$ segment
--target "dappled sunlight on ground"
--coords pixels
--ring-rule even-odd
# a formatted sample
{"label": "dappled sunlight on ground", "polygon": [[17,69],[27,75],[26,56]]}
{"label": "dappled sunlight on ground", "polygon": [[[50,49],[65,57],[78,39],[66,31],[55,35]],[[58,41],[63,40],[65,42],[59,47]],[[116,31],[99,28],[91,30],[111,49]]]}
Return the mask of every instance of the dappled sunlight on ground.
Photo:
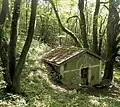
{"label": "dappled sunlight on ground", "polygon": [[[49,71],[46,70],[46,68],[43,63],[41,63],[40,59],[41,57],[39,56],[39,58],[35,57],[29,56],[26,63],[24,70],[25,70],[22,75],[22,79],[23,78],[21,82],[22,83],[22,87],[26,93],[27,95],[26,99],[27,105],[29,107],[29,106],[32,107],[119,107],[120,103],[120,99],[119,88],[120,88],[118,78],[114,80],[113,84],[110,89],[97,89],[93,88],[86,90],[79,90],[81,91],[75,90],[68,90],[63,88],[58,85],[52,84],[54,83],[50,81],[48,77]],[[45,53],[47,49],[44,52],[42,51],[36,55],[43,55],[41,54],[44,53]],[[33,52],[34,54],[31,53],[31,55],[32,55],[36,54]],[[117,75],[119,75],[118,73]]]}
{"label": "dappled sunlight on ground", "polygon": [[[21,87],[22,89],[25,93],[26,94],[22,96],[18,95],[14,95],[7,93],[7,94],[0,90],[0,107],[120,107],[120,72],[115,73],[115,77],[113,82],[110,88],[108,89],[96,89],[96,88],[77,90],[68,90],[58,85],[52,84],[54,83],[49,80],[49,71],[46,70],[46,68],[42,62],[41,64],[40,57],[38,59],[35,55],[35,53],[38,55],[42,55],[42,52],[46,52],[47,49],[43,51],[40,51],[41,53],[36,53],[36,50],[35,52],[31,50],[27,58],[26,63],[23,70],[21,77]],[[0,86],[4,88],[6,86],[5,85],[4,81],[0,81]],[[31,56],[33,55],[34,57]]]}
{"label": "dappled sunlight on ground", "polygon": [[[50,71],[47,71],[44,65],[40,63],[38,68],[38,64],[34,66],[31,69],[32,71],[28,73],[26,78],[25,80],[29,81],[28,87],[25,88],[27,94],[30,95],[31,92],[32,96],[31,94],[32,98],[34,95],[34,99],[28,98],[31,102],[32,99],[33,103],[32,105],[33,105],[37,107],[44,107],[48,106],[53,107],[119,107],[120,101],[119,88],[118,83],[115,79],[112,86],[110,89],[98,89],[92,88],[88,90],[82,90],[78,91],[74,90],[69,90],[59,87],[61,86],[55,85],[50,81],[48,77],[48,72]],[[37,68],[34,68],[35,66]],[[27,83],[26,81],[25,85]],[[31,104],[30,102],[29,104]]]}
{"label": "dappled sunlight on ground", "polygon": [[0,92],[0,107],[23,107],[27,106],[26,100],[25,97],[23,97],[19,95],[15,95],[8,93],[4,93],[2,89]]}
{"label": "dappled sunlight on ground", "polygon": [[51,81],[49,79],[47,74],[42,72],[43,71],[37,70],[36,73],[32,72],[30,72],[28,76],[29,78],[29,79],[33,80],[35,76],[36,80],[37,78],[40,79],[37,77],[42,77],[49,85],[52,89],[63,92],[67,92],[67,90],[64,90],[66,89],[59,87],[61,86],[57,86],[51,83]]}

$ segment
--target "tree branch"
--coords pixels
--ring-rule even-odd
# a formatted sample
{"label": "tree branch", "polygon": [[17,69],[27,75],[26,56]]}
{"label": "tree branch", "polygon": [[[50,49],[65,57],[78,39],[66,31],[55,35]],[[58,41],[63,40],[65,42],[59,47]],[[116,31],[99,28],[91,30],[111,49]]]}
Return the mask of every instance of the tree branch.
{"label": "tree branch", "polygon": [[108,10],[110,9],[104,4],[103,6]]}
{"label": "tree branch", "polygon": [[68,23],[70,19],[74,18],[78,18],[80,22],[80,18],[76,15],[73,16],[69,17],[66,22]]}
{"label": "tree branch", "polygon": [[108,4],[110,2],[100,2],[100,4]]}

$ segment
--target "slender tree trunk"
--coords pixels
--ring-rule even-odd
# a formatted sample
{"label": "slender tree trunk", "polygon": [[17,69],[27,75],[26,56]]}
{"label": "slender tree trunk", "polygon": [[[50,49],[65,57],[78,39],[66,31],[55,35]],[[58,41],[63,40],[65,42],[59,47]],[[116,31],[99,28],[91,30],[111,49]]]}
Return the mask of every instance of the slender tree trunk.
{"label": "slender tree trunk", "polygon": [[15,0],[14,4],[14,8],[12,20],[11,29],[11,33],[9,47],[9,69],[11,80],[12,81],[13,80],[13,76],[15,75],[16,59],[16,49],[17,35],[17,29],[18,21],[20,13],[20,8],[21,0]]}
{"label": "slender tree trunk", "polygon": [[98,55],[101,55],[102,51],[103,39],[104,36],[106,31],[106,27],[103,32],[102,31],[100,35],[99,33],[99,42],[98,51]]}
{"label": "slender tree trunk", "polygon": [[16,93],[20,93],[21,89],[20,91],[20,77],[24,63],[25,63],[26,56],[28,52],[33,38],[34,32],[35,23],[36,13],[37,4],[37,0],[32,0],[31,7],[31,14],[29,26],[28,33],[28,35],[24,46],[19,60],[15,70],[16,70],[15,73],[14,77],[13,78],[13,91]]}
{"label": "slender tree trunk", "polygon": [[2,5],[2,9],[0,15],[0,25],[4,25],[6,18],[7,12],[8,14],[8,8],[9,10],[8,5],[8,0],[3,0]]}
{"label": "slender tree trunk", "polygon": [[88,48],[87,37],[87,33],[86,29],[87,31],[86,27],[85,16],[83,11],[84,9],[84,0],[79,0],[78,5],[80,13],[80,17],[81,21],[80,22],[81,34],[84,48]]}
{"label": "slender tree trunk", "polygon": [[104,36],[106,32],[106,25],[104,29],[103,30],[103,26],[106,20],[106,16],[105,19],[103,21],[101,20],[99,32],[99,41],[98,50],[98,54],[101,55],[102,51],[103,39]]}
{"label": "slender tree trunk", "polygon": [[7,55],[8,47],[7,43],[4,39],[4,29],[3,31],[5,22],[6,19],[6,16],[8,12],[9,7],[8,9],[8,7],[9,3],[8,5],[8,0],[3,0],[2,5],[2,10],[0,14],[0,57],[2,62],[3,72],[4,81],[6,81],[7,85],[10,86],[11,86],[11,81],[9,73],[8,62],[8,56]]}
{"label": "slender tree trunk", "polygon": [[[8,68],[8,55],[7,55],[7,49],[6,48],[8,48],[8,45],[6,45],[6,43],[4,43],[4,42],[7,42],[5,41],[3,42],[3,39],[1,45],[0,45],[0,50],[1,52],[0,52],[1,61],[2,61],[2,67],[3,67],[3,77],[4,77],[4,81],[6,81],[8,87],[9,86],[10,87],[12,83],[11,83],[10,74],[9,74],[9,68]],[[3,34],[2,35],[0,30],[0,34],[1,36],[5,36]],[[0,38],[1,39],[1,38]],[[1,41],[1,40],[0,40]]]}
{"label": "slender tree trunk", "polygon": [[29,6],[29,2],[31,1],[27,0],[26,1],[26,34],[27,36],[28,24],[28,16]]}
{"label": "slender tree trunk", "polygon": [[100,0],[96,0],[96,5],[94,14],[93,19],[93,52],[97,54],[98,54],[98,39],[97,41],[98,35],[97,37],[98,33],[97,31],[98,29],[98,17],[100,5]]}

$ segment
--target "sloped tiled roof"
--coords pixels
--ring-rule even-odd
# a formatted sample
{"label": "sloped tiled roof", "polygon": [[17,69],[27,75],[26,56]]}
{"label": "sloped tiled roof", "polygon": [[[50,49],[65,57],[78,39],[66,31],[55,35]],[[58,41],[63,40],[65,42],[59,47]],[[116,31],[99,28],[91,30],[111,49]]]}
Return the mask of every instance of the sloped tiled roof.
{"label": "sloped tiled roof", "polygon": [[44,62],[50,63],[58,66],[59,65],[65,62],[70,59],[79,54],[81,54],[81,57],[84,53],[88,53],[99,59],[101,58],[97,55],[96,54],[92,54],[94,53],[87,51],[89,50],[83,49],[81,49],[81,50],[75,47],[59,47],[57,48],[52,50],[44,55],[42,59]]}

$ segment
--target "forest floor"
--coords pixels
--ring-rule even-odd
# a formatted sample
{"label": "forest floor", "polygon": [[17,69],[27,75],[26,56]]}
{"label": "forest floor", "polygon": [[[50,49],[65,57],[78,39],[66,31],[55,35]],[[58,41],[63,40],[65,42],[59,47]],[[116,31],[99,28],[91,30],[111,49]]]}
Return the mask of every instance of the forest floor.
{"label": "forest floor", "polygon": [[[115,71],[114,74],[114,81],[112,86],[108,89],[94,89],[78,91],[74,90],[67,90],[51,83],[48,78],[48,72],[45,67],[43,63],[40,62],[41,55],[48,50],[49,50],[47,46],[46,48],[45,45],[43,50],[42,50],[31,48],[26,61],[21,78],[21,87],[25,93],[25,95],[23,96],[17,95],[13,95],[9,93],[4,93],[1,89],[0,94],[0,107],[120,107],[120,71]],[[4,81],[1,80],[0,85],[2,89],[3,88],[5,87]],[[44,46],[40,46],[40,48],[42,47]]]}

